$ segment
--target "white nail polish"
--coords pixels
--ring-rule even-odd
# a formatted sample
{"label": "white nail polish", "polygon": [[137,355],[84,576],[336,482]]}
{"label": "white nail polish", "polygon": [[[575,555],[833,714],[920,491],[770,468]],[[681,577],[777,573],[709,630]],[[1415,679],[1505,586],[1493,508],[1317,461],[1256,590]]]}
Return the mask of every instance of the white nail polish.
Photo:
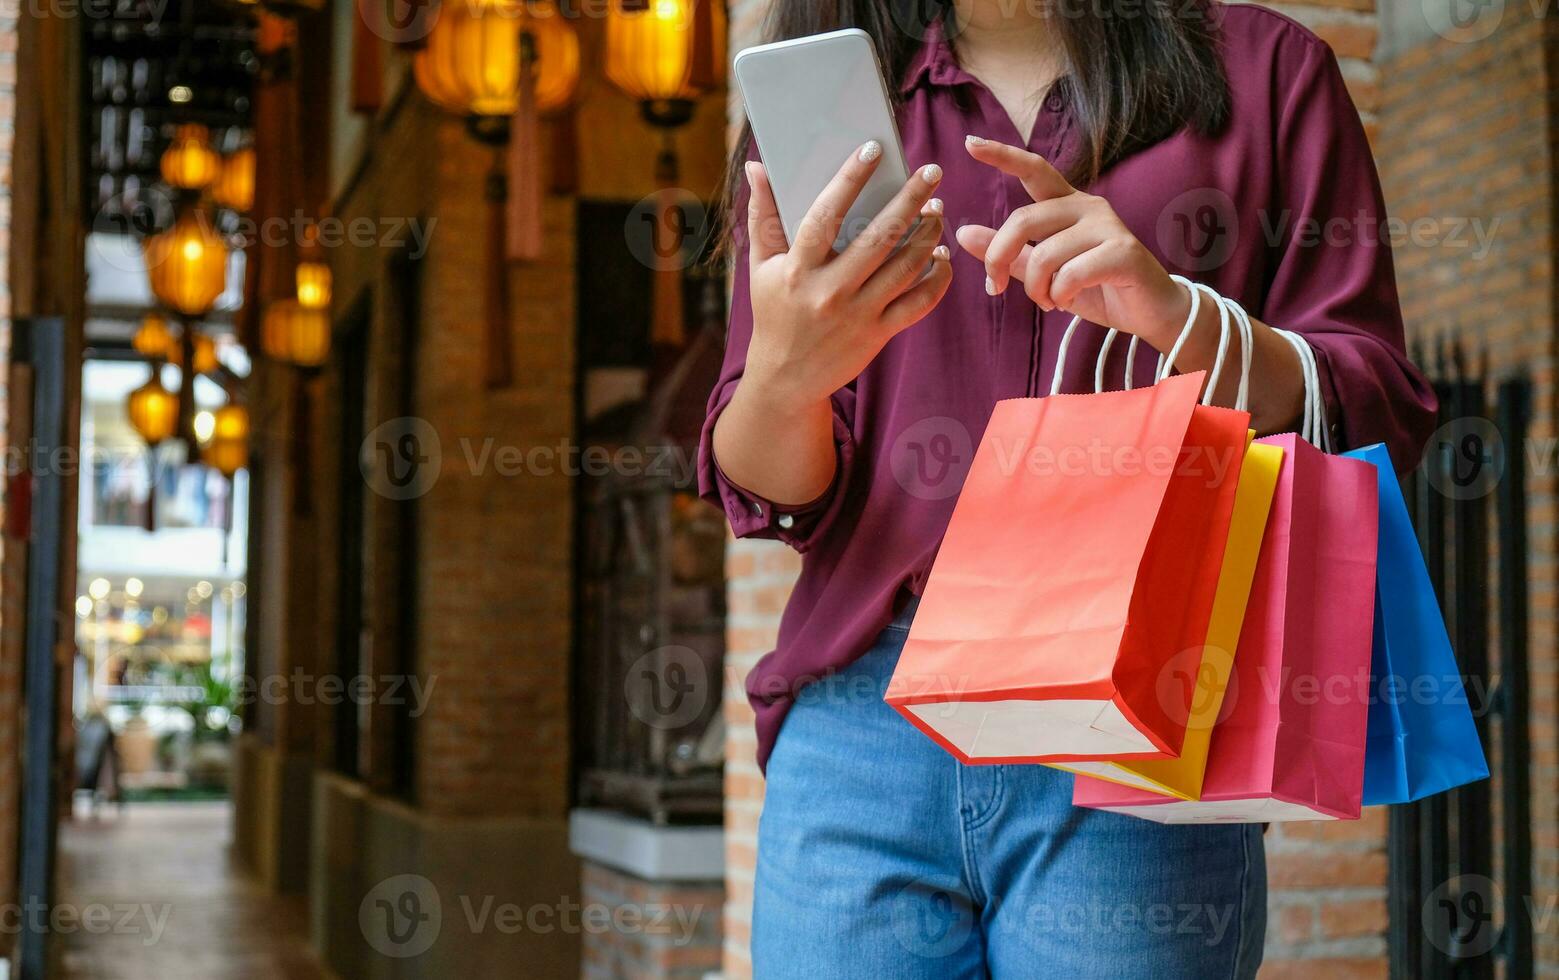
{"label": "white nail polish", "polygon": [[942,200],[938,198],[931,198],[926,205],[926,213],[930,215],[941,216],[944,212],[944,204]]}
{"label": "white nail polish", "polygon": [[942,177],[942,170],[937,164],[929,164],[922,168],[921,175],[923,180],[929,184],[936,184]]}
{"label": "white nail polish", "polygon": [[948,260],[950,257],[950,249],[945,245],[936,245],[932,251],[932,257],[937,260]]}
{"label": "white nail polish", "polygon": [[985,289],[988,295],[993,296],[997,295],[998,291],[994,279],[988,275],[985,279]]}
{"label": "white nail polish", "polygon": [[875,161],[882,154],[882,144],[878,141],[874,140],[870,140],[861,147],[858,153],[858,159],[864,163],[869,163]]}
{"label": "white nail polish", "polygon": [[966,136],[966,145],[977,146],[986,144],[988,141],[981,137],[970,134]]}

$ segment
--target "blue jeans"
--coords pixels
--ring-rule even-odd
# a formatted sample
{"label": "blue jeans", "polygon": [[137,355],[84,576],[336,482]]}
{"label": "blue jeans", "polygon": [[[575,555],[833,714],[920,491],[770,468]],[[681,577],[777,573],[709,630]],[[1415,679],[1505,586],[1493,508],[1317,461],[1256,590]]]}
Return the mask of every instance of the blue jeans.
{"label": "blue jeans", "polygon": [[1164,825],[1071,806],[1071,775],[1040,765],[962,766],[881,700],[909,628],[907,613],[882,633],[871,650],[847,670],[803,688],[780,733],[767,769],[767,793],[760,823],[752,930],[755,978],[924,978],[1216,980],[1254,977],[1262,955],[1266,918],[1266,872],[1260,825]]}

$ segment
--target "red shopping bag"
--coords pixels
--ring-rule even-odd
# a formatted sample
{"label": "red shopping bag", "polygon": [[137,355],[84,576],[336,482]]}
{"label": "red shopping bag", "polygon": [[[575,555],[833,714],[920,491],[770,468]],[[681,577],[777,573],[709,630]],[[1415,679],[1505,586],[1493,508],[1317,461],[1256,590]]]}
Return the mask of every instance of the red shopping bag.
{"label": "red shopping bag", "polygon": [[1378,493],[1374,468],[1363,460],[1325,455],[1292,434],[1260,440],[1283,448],[1285,456],[1234,662],[1234,679],[1225,695],[1224,713],[1214,729],[1200,800],[1186,801],[1079,775],[1074,790],[1074,803],[1170,823],[1241,822],[1358,818],[1362,794],[1375,592]]}
{"label": "red shopping bag", "polygon": [[1205,375],[1199,371],[1136,390],[999,401],[970,468],[885,699],[911,722],[965,763],[1045,762],[1120,757],[1152,758],[1175,755],[1184,737],[1191,690],[1178,681],[1198,667],[1247,438],[1248,413],[1196,405]]}

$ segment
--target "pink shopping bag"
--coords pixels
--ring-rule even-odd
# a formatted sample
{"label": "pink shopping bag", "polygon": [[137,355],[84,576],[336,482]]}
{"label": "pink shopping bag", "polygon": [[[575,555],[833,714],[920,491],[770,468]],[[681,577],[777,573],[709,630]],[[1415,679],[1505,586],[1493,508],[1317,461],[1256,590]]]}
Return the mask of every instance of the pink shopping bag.
{"label": "pink shopping bag", "polygon": [[1074,791],[1075,804],[1130,814],[1165,823],[1246,822],[1358,818],[1361,805],[1375,593],[1378,494],[1374,469],[1365,461],[1323,454],[1292,434],[1260,440],[1281,447],[1285,454],[1234,663],[1234,680],[1226,693],[1224,712],[1214,730],[1200,800],[1186,801],[1079,775]]}

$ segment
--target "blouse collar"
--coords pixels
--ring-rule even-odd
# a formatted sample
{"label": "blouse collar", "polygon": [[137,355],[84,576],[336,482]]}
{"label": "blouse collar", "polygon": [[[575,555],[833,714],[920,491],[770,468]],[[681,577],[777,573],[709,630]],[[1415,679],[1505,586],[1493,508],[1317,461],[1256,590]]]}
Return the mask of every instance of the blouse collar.
{"label": "blouse collar", "polygon": [[959,65],[951,43],[945,36],[942,19],[938,17],[934,22],[927,26],[921,45],[905,72],[899,87],[900,95],[907,94],[923,82],[941,86],[948,86],[976,81],[973,77]]}

